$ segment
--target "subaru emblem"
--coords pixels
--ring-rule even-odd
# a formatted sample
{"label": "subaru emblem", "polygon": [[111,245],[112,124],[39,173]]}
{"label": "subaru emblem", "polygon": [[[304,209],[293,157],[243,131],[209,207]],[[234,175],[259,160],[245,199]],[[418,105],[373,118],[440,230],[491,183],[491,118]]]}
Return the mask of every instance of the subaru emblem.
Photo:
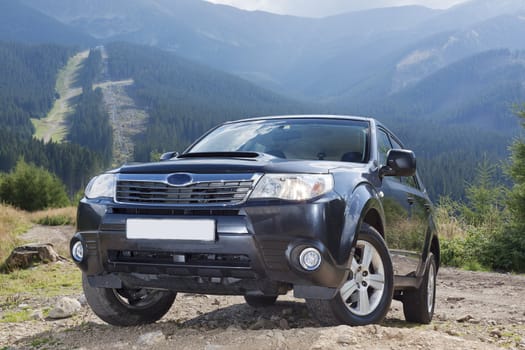
{"label": "subaru emblem", "polygon": [[191,175],[186,173],[174,173],[176,174],[169,175],[167,179],[168,184],[175,186],[183,186],[192,183],[193,179]]}

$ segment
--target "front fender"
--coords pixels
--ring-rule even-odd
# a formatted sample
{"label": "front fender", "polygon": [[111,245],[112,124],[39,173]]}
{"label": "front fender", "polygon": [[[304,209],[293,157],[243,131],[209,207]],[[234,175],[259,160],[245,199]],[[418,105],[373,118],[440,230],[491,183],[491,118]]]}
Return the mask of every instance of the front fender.
{"label": "front fender", "polygon": [[371,210],[375,211],[381,224],[384,223],[384,212],[379,195],[375,189],[369,183],[363,183],[356,186],[353,192],[347,194],[345,199],[346,203],[344,218],[344,223],[338,257],[338,263],[350,266],[354,246],[357,238],[357,234],[366,216]]}

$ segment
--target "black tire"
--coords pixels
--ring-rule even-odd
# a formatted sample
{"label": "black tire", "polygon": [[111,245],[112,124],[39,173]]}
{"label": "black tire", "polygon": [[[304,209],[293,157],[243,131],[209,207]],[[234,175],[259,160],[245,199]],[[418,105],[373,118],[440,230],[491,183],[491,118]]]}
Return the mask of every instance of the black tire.
{"label": "black tire", "polygon": [[144,324],[154,323],[161,318],[168,312],[176,297],[176,293],[168,291],[141,289],[115,289],[90,287],[86,274],[83,274],[82,283],[85,296],[88,303],[95,314],[104,321],[112,325],[119,326],[134,326]]}
{"label": "black tire", "polygon": [[403,304],[403,309],[406,321],[414,323],[429,324],[432,320],[434,312],[435,304],[437,267],[434,255],[430,253],[429,259],[421,285],[418,289],[404,291],[402,300]]}
{"label": "black tire", "polygon": [[252,307],[257,308],[266,307],[274,305],[277,299],[277,296],[269,296],[249,295],[245,295],[244,298],[247,304],[251,306]]}
{"label": "black tire", "polygon": [[[352,265],[353,277],[344,284],[332,300],[307,299],[307,304],[310,310],[322,325],[329,325],[346,324],[354,326],[358,326],[382,322],[389,310],[393,295],[394,287],[392,262],[387,248],[383,239],[376,229],[364,223],[357,237],[356,252]],[[368,261],[363,259],[366,251]]]}

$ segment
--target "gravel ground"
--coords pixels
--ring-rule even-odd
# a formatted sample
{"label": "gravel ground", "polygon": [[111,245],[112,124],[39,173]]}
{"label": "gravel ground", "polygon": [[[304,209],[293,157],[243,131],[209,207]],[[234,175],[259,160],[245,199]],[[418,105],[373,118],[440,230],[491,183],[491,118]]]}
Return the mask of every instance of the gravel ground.
{"label": "gravel ground", "polygon": [[[485,349],[500,348],[525,349],[525,276],[482,272],[472,272],[449,268],[441,268],[438,277],[436,312],[432,324],[423,326],[406,323],[403,318],[401,302],[393,302],[391,310],[382,324],[363,327],[321,327],[310,315],[302,299],[294,299],[291,294],[279,298],[275,306],[264,309],[254,309],[245,304],[242,297],[185,294],[179,293],[174,305],[166,316],[155,324],[145,326],[125,328],[114,327],[101,322],[85,304],[80,313],[71,318],[60,320],[34,320],[18,323],[0,323],[0,349],[201,349],[212,350],[235,349],[365,349]],[[56,299],[35,295],[20,301],[35,310],[53,305]],[[82,295],[72,295],[82,301]]]}

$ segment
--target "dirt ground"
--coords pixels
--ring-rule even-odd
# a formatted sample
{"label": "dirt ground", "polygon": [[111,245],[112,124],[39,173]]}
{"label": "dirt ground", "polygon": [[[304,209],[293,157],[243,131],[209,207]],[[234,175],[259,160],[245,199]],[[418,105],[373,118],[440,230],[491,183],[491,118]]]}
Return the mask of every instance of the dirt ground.
{"label": "dirt ground", "polygon": [[[465,271],[449,268],[443,268],[439,270],[435,318],[431,324],[423,326],[405,323],[400,302],[393,302],[391,310],[382,324],[363,327],[321,327],[311,316],[303,300],[294,298],[291,294],[279,298],[275,306],[264,309],[254,309],[245,304],[243,298],[207,295],[179,294],[172,308],[164,318],[155,324],[145,326],[125,328],[114,327],[101,322],[85,304],[80,313],[72,318],[60,320],[34,320],[18,323],[0,323],[0,349],[196,349],[215,350],[238,349],[478,349],[508,348],[513,349],[525,349],[525,276],[519,275]],[[36,309],[54,303],[51,299],[35,295],[23,302]],[[82,294],[72,295],[83,302]],[[71,233],[64,228],[63,235]]]}

